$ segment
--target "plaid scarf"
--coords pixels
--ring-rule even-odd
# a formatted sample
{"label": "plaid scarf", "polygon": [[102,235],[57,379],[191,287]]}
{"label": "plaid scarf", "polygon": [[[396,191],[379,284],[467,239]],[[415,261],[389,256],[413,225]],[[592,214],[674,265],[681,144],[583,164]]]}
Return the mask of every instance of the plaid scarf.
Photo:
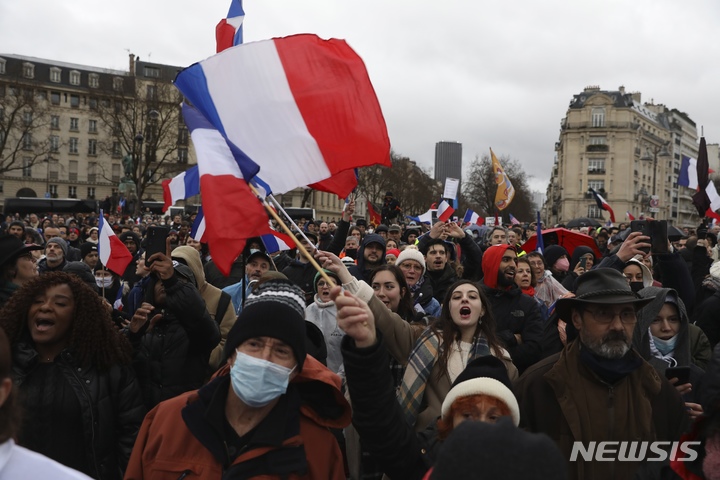
{"label": "plaid scarf", "polygon": [[[405,415],[406,420],[411,427],[415,425],[423,401],[425,389],[430,375],[435,363],[439,357],[441,348],[439,344],[439,337],[428,327],[417,341],[410,355],[398,394],[398,400]],[[468,363],[478,357],[491,354],[487,341],[484,337],[480,336],[475,338],[468,357]]]}

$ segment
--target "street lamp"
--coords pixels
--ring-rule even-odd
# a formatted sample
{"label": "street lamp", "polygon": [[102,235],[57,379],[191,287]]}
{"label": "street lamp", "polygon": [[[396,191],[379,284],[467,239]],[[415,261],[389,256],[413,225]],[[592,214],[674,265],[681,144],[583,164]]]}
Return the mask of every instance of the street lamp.
{"label": "street lamp", "polygon": [[658,157],[662,157],[664,158],[671,157],[671,155],[667,148],[669,142],[665,142],[660,145],[646,145],[646,150],[644,155],[639,159],[642,161],[653,161],[652,193],[649,204],[649,210],[654,213],[659,211],[657,202],[656,191],[656,181]]}

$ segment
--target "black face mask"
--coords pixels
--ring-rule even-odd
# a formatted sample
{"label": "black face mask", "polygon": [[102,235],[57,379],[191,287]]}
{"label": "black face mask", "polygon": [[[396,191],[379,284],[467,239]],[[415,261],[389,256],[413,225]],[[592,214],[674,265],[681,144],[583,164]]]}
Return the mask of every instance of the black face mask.
{"label": "black face mask", "polygon": [[638,292],[644,288],[644,283],[642,282],[630,282],[630,287],[633,292],[637,294]]}
{"label": "black face mask", "polygon": [[357,257],[358,249],[345,249],[345,254],[353,259],[356,259]]}

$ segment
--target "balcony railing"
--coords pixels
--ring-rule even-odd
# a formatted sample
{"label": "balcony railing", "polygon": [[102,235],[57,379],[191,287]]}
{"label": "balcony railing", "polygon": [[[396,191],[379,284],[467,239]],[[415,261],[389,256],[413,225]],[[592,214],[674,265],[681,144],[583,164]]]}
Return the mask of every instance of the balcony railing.
{"label": "balcony railing", "polygon": [[588,152],[608,152],[610,147],[606,144],[589,144],[591,145],[587,145],[586,150]]}
{"label": "balcony railing", "polygon": [[605,170],[604,168],[590,167],[588,169],[588,174],[605,174]]}

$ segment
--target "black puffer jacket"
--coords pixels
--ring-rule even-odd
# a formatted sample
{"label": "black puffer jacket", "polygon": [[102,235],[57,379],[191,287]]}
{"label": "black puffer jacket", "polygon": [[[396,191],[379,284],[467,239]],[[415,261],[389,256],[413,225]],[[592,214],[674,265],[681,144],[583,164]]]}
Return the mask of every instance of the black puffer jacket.
{"label": "black puffer jacket", "polygon": [[[91,463],[87,472],[94,472],[94,477],[100,479],[121,479],[128,462],[138,432],[146,411],[141,399],[140,388],[130,365],[116,365],[106,372],[101,372],[92,366],[79,365],[71,351],[65,350],[55,360],[65,379],[74,391],[81,406],[82,414],[78,428],[82,428],[85,439],[86,457]],[[13,366],[15,386],[21,391],[23,383],[31,375],[38,362],[38,354],[29,342],[20,342],[13,351]],[[55,440],[62,443],[62,437]]]}
{"label": "black puffer jacket", "polygon": [[[160,402],[184,392],[201,388],[210,372],[208,365],[210,353],[220,341],[220,333],[217,325],[208,312],[200,294],[192,283],[179,280],[177,272],[172,278],[162,281],[166,294],[166,305],[161,311],[164,317],[158,321],[151,330],[141,331],[136,334],[127,332],[134,351],[134,366],[140,383],[145,404],[149,411]],[[152,278],[146,288],[145,301],[154,305],[153,289],[157,279]]]}

